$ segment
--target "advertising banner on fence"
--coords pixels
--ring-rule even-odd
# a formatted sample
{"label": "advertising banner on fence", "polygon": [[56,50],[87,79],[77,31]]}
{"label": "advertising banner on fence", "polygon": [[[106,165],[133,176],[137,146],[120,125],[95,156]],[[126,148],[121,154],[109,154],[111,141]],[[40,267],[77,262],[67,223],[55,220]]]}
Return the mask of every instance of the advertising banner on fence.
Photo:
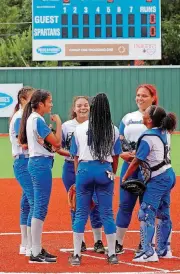
{"label": "advertising banner on fence", "polygon": [[21,83],[17,84],[0,84],[0,117],[9,117],[13,114],[14,108],[17,102],[17,96],[18,92],[23,86],[23,84]]}

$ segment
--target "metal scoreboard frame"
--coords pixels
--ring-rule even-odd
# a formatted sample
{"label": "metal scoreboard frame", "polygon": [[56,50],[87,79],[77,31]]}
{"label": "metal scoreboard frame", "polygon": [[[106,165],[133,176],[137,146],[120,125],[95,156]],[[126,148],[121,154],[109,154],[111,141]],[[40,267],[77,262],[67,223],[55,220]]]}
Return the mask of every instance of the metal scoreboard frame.
{"label": "metal scoreboard frame", "polygon": [[32,33],[33,49],[33,61],[72,60],[156,60],[161,59],[161,17],[160,0],[32,0],[32,13],[33,29]]}

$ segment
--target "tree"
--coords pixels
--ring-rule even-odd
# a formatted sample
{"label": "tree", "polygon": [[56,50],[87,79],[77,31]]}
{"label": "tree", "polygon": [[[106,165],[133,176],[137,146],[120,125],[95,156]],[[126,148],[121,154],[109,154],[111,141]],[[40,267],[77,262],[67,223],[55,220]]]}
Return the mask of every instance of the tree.
{"label": "tree", "polygon": [[17,24],[11,24],[19,22],[20,15],[19,17],[19,15],[20,11],[17,5],[10,6],[8,2],[11,2],[6,0],[1,0],[0,9],[0,37],[4,39],[6,39],[11,36],[18,33],[18,31]]}

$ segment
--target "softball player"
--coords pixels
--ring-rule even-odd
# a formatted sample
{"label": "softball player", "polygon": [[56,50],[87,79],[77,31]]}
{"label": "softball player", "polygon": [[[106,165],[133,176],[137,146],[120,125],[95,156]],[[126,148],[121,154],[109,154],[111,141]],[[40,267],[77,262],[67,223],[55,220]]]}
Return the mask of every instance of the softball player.
{"label": "softball player", "polygon": [[[143,113],[149,106],[153,105],[157,105],[158,101],[157,91],[155,87],[149,84],[143,84],[138,87],[136,91],[136,103],[138,107],[138,110],[134,112],[126,114],[122,120],[119,127],[120,139],[122,140],[124,137],[128,142],[128,143],[132,145],[132,150],[134,150],[138,139],[143,132],[147,129],[143,122]],[[133,210],[135,206],[138,196],[120,188],[120,201],[119,208],[116,220],[117,231],[116,234],[116,253],[124,253],[123,246],[123,240],[131,220]],[[120,177],[120,184],[122,184],[122,179],[129,165],[129,162],[134,158],[134,154],[129,152],[123,152],[119,155],[124,161],[122,167]],[[132,174],[132,178],[138,178],[139,174],[139,169]]]}
{"label": "softball player", "polygon": [[23,147],[18,143],[18,139],[21,117],[22,119],[22,114],[25,106],[30,99],[34,91],[33,87],[24,87],[19,90],[17,98],[18,101],[15,107],[14,113],[11,119],[9,128],[9,132],[10,140],[12,144],[12,153],[14,160],[13,168],[15,176],[20,185],[22,189],[22,193],[20,205],[20,218],[21,240],[19,254],[25,254],[29,256],[31,252],[32,243],[31,236],[31,223],[33,208],[33,201],[31,198],[33,195],[33,188],[31,178],[27,166],[28,168],[29,153],[27,147]]}
{"label": "softball player", "polygon": [[59,148],[62,141],[61,132],[61,121],[58,115],[52,115],[51,118],[56,124],[56,133],[54,134],[45,122],[43,116],[47,113],[51,113],[52,105],[52,96],[48,91],[42,90],[36,90],[32,96],[30,102],[26,105],[21,122],[20,134],[19,138],[22,145],[28,143],[29,151],[29,157],[28,169],[32,179],[34,191],[34,206],[31,226],[32,242],[32,253],[29,262],[32,263],[56,262],[56,256],[52,255],[42,248],[41,240],[44,221],[47,214],[52,185],[52,170],[54,158],[54,153],[49,151],[49,150],[45,145],[45,140],[55,148]]}
{"label": "softball player", "polygon": [[[84,96],[78,96],[74,98],[73,103],[71,110],[71,117],[72,119],[62,124],[63,139],[62,146],[66,150],[66,154],[65,161],[63,167],[63,172],[62,177],[67,193],[70,187],[75,184],[75,180],[74,161],[69,152],[71,140],[75,130],[77,126],[88,120],[89,112],[89,106],[88,97]],[[100,218],[100,214],[98,208],[97,200],[96,195],[93,195],[93,200],[96,202],[96,206],[91,210],[90,214],[90,218],[93,232],[94,236],[94,251],[98,253],[104,253],[105,251],[102,241],[102,224]],[[84,239],[82,243],[81,252],[86,251],[86,247]],[[75,211],[71,210],[72,225],[74,223]],[[61,152],[60,150],[59,154],[65,154]]]}
{"label": "softball player", "polygon": [[116,228],[113,217],[112,204],[114,184],[114,177],[113,173],[116,173],[120,149],[120,143],[118,129],[112,124],[109,103],[105,94],[98,94],[93,100],[90,110],[89,120],[78,126],[77,126],[72,140],[70,152],[75,158],[75,162],[77,157],[79,161],[76,178],[76,211],[75,220],[73,226],[73,231],[74,253],[69,259],[70,265],[80,265],[81,259],[81,246],[85,227],[90,209],[90,204],[95,189],[99,206],[100,214],[107,240],[108,246],[108,262],[112,264],[117,264],[118,260],[115,253]]}
{"label": "softball player", "polygon": [[[136,156],[128,168],[122,179],[122,183],[130,176],[132,175],[142,161],[146,161],[149,165],[152,171],[151,178],[147,185],[147,187],[143,196],[142,201],[138,215],[139,220],[141,224],[140,230],[141,234],[141,241],[143,249],[141,253],[136,255],[133,261],[138,262],[149,262],[158,261],[158,255],[167,254],[168,248],[168,240],[172,227],[172,223],[170,217],[170,194],[171,190],[174,185],[174,180],[175,176],[173,170],[167,171],[168,167],[167,150],[167,131],[173,131],[176,126],[176,119],[175,115],[171,113],[167,114],[163,108],[156,106],[150,106],[144,113],[143,118],[143,122],[149,130],[144,132],[138,140]],[[160,250],[156,251],[162,254],[157,254],[152,244],[152,240],[155,232],[155,219],[157,214],[161,220],[160,231],[163,235],[159,244]]]}

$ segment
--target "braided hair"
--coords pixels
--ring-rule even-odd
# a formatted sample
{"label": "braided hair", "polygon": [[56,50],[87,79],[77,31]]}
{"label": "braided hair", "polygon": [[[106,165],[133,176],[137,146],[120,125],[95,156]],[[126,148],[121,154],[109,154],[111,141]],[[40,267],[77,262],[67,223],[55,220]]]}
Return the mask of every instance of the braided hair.
{"label": "braided hair", "polygon": [[104,161],[107,157],[107,156],[111,155],[113,147],[115,136],[114,127],[111,119],[111,115],[109,103],[107,96],[103,93],[99,94],[93,98],[92,103],[90,109],[89,121],[88,132],[88,144],[90,147],[90,151],[93,158],[93,159],[97,159],[101,161]]}

